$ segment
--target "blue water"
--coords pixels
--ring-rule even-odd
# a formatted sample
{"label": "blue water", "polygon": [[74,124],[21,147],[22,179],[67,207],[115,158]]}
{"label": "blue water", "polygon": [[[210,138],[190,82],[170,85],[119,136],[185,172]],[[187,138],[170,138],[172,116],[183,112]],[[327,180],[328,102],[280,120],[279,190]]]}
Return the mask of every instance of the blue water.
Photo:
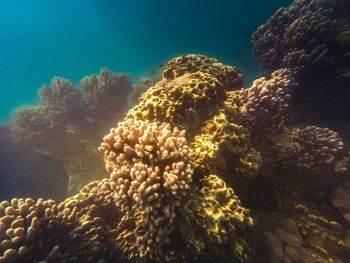
{"label": "blue water", "polygon": [[[264,22],[277,7],[288,5],[291,1],[273,1],[219,0],[214,1],[180,0],[174,1],[142,0],[135,1],[105,0],[0,0],[0,92],[0,122],[8,122],[11,111],[22,104],[34,104],[38,101],[37,92],[42,83],[48,83],[53,76],[62,76],[78,83],[83,76],[99,72],[100,67],[107,67],[115,71],[129,73],[135,82],[142,76],[146,76],[161,63],[165,63],[171,57],[187,53],[201,53],[216,57],[226,63],[235,65],[242,69],[248,84],[260,70],[251,54],[250,36],[256,26]],[[243,49],[243,57],[239,59],[239,49]]]}

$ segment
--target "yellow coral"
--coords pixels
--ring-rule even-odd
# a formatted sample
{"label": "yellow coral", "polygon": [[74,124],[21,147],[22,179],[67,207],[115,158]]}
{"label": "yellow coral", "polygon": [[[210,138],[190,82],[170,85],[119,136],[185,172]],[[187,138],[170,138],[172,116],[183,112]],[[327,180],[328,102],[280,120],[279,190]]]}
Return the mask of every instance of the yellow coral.
{"label": "yellow coral", "polygon": [[225,94],[223,86],[216,78],[209,74],[200,72],[188,73],[168,82],[160,81],[141,96],[140,103],[128,112],[126,118],[132,118],[153,121],[165,121],[171,124],[180,125],[183,127],[194,129],[200,125],[211,113],[215,111],[225,98]]}
{"label": "yellow coral", "polygon": [[[317,211],[307,204],[295,204],[296,213],[293,218],[297,224],[302,233],[304,238],[309,245],[307,249],[312,256],[319,262],[325,263],[342,262],[349,262],[350,256],[349,250],[345,243],[345,239],[348,237],[344,227],[335,221],[328,218],[323,215],[318,211]],[[340,260],[338,262],[334,259]]]}
{"label": "yellow coral", "polygon": [[213,172],[215,173],[230,166],[236,174],[255,175],[259,171],[261,164],[260,154],[250,145],[249,131],[239,123],[240,119],[238,108],[236,101],[237,93],[229,93],[227,99],[219,110],[219,113],[206,122],[199,133],[194,139],[192,146],[194,150],[194,159],[196,164],[209,172]]}
{"label": "yellow coral", "polygon": [[249,213],[249,210],[243,207],[234,192],[232,188],[226,186],[225,182],[215,175],[210,175],[200,180],[200,189],[191,195],[190,198],[185,207],[190,224],[202,230],[210,240],[219,244],[228,244],[233,247],[238,257],[242,259],[245,258],[249,249],[241,234],[243,229],[253,226],[253,220]]}
{"label": "yellow coral", "polygon": [[171,80],[179,77],[187,73],[193,73],[198,71],[211,74],[213,76],[224,85],[226,90],[240,89],[243,82],[243,78],[241,72],[237,68],[220,63],[217,59],[208,57],[204,55],[194,54],[190,54],[175,58],[169,61],[169,62],[164,70],[162,75],[164,80]]}

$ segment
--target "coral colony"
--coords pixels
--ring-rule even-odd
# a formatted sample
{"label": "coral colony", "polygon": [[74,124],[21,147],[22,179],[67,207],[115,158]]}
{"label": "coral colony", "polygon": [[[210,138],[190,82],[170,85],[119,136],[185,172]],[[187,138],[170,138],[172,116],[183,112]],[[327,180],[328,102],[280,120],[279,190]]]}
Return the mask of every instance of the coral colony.
{"label": "coral colony", "polygon": [[[38,108],[29,109],[18,115],[15,129],[23,140],[27,139],[21,129],[26,129],[28,115],[41,132],[42,121],[67,124],[78,118],[73,113],[83,113],[76,106],[84,103],[90,117],[102,124],[105,114],[111,128],[103,138],[97,150],[102,154],[109,177],[92,182],[81,189],[79,193],[59,203],[52,200],[18,198],[0,202],[0,263],[103,262],[317,262],[350,262],[349,198],[350,194],[348,163],[348,141],[331,129],[293,118],[293,112],[299,112],[292,98],[303,92],[303,75],[307,77],[321,67],[328,68],[341,54],[335,54],[329,45],[338,39],[349,23],[344,13],[349,11],[349,5],[341,1],[313,0],[296,0],[290,7],[278,10],[266,24],[258,28],[253,37],[254,50],[262,67],[269,71],[266,75],[255,80],[250,88],[242,88],[243,75],[237,68],[223,64],[214,58],[193,54],[177,57],[168,62],[163,71],[161,79],[141,95],[137,104],[128,111],[117,124],[109,111],[115,100],[111,86],[128,80],[120,76],[114,78],[108,71],[82,80],[83,93],[79,94],[63,79],[54,79],[50,88],[41,90],[42,102]],[[42,120],[43,116],[56,117],[49,120]],[[57,113],[42,115],[44,110]],[[342,37],[342,42],[350,43],[349,39]],[[99,92],[111,95],[98,97]],[[343,78],[345,71],[337,71]],[[350,47],[341,50],[349,52]]]}

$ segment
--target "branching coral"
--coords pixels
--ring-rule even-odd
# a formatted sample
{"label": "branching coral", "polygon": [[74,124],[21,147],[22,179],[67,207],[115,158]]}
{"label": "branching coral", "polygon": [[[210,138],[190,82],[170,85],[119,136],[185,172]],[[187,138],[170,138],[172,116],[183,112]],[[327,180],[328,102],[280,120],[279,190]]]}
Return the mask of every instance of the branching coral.
{"label": "branching coral", "polygon": [[0,224],[1,246],[1,253],[0,262],[10,262],[16,259],[20,259],[26,256],[33,248],[28,245],[44,231],[50,231],[45,229],[50,219],[52,219],[52,215],[57,213],[58,209],[53,200],[43,201],[45,200],[39,199],[36,203],[31,199],[15,199],[10,202],[4,201],[0,204]]}
{"label": "branching coral", "polygon": [[333,1],[323,0],[319,1],[305,0],[298,0],[293,2],[291,6],[287,8],[281,8],[269,19],[265,25],[260,26],[253,35],[253,51],[257,56],[259,64],[263,67],[271,71],[281,68],[291,68],[294,74],[305,73],[305,69],[316,68],[323,68],[332,63],[329,52],[329,41],[335,36],[334,28],[337,22],[334,18],[338,9],[343,5],[343,1]]}
{"label": "branching coral", "polygon": [[[262,78],[256,81],[250,89],[236,90],[240,86],[241,76],[235,69],[203,56],[189,55],[172,60],[163,73],[163,78],[141,96],[139,104],[129,110],[125,118],[103,138],[99,151],[103,153],[106,169],[111,177],[90,184],[74,196],[57,205],[49,201],[46,214],[42,214],[39,234],[25,246],[31,248],[23,258],[13,258],[13,263],[45,260],[55,262],[115,262],[120,254],[132,260],[179,262],[253,262],[262,246],[254,242],[266,232],[267,249],[272,250],[271,259],[278,261],[293,262],[303,261],[333,262],[339,259],[343,262],[349,261],[348,225],[333,220],[334,208],[324,208],[323,203],[327,202],[327,194],[337,181],[331,176],[326,176],[332,173],[337,160],[343,157],[343,143],[337,133],[325,128],[310,126],[303,128],[286,127],[284,121],[289,110],[289,101],[294,82],[291,71],[284,69],[273,72],[270,79]],[[8,224],[3,214],[0,239],[0,247],[23,230],[18,230],[13,216]],[[15,244],[1,249],[4,263],[9,263],[7,258],[16,257],[23,243]],[[98,96],[100,88],[109,94],[108,88],[104,88],[104,77],[90,78],[92,96]],[[273,213],[278,218],[290,218],[265,230],[261,218],[271,221]],[[306,178],[305,174],[314,173],[321,176],[307,176],[307,182],[312,182],[313,190],[305,193],[306,184],[299,186],[300,178]],[[18,202],[22,204],[25,200],[19,199],[8,209],[9,203],[4,203],[3,212],[11,216]],[[287,171],[291,162],[301,168]],[[259,143],[260,138],[270,136],[268,143]],[[23,228],[30,228],[33,221],[27,220]],[[326,177],[331,184],[318,184]],[[313,1],[308,8],[318,5],[318,1]],[[81,143],[78,152],[89,144]],[[105,82],[112,78],[108,73]],[[287,166],[279,165],[286,160]],[[79,127],[90,127],[86,123]],[[255,137],[257,130],[261,136]]]}
{"label": "branching coral", "polygon": [[117,250],[113,250],[114,239],[113,234],[115,230],[114,222],[117,220],[119,215],[115,208],[106,199],[101,188],[105,183],[103,180],[100,182],[93,182],[82,189],[79,194],[68,199],[58,205],[52,200],[37,199],[36,203],[33,199],[12,199],[10,203],[4,200],[0,205],[0,231],[1,243],[0,250],[1,254],[0,261],[5,263],[14,262],[28,263],[33,262],[80,262],[82,261],[92,263],[104,258],[106,260],[111,260],[117,256]]}
{"label": "branching coral", "polygon": [[109,124],[117,119],[121,120],[121,115],[124,114],[127,108],[127,96],[132,90],[132,84],[129,77],[126,75],[114,73],[107,69],[101,69],[99,75],[88,76],[82,79],[80,83],[80,86],[85,93],[84,101],[88,116],[100,126],[106,126],[103,124]]}
{"label": "branching coral", "polygon": [[75,88],[71,82],[67,80],[60,77],[55,77],[51,80],[51,84],[49,86],[45,85],[39,90],[40,102],[40,109],[46,116],[50,122],[50,125],[54,127],[60,126],[64,126],[68,124],[76,121],[83,118],[82,115],[84,114],[83,109],[82,95],[79,89]]}
{"label": "branching coral", "polygon": [[117,128],[111,129],[110,134],[106,135],[99,149],[104,155],[107,170],[110,174],[110,185],[115,203],[122,211],[127,213],[126,222],[130,217],[130,212],[135,220],[135,228],[132,233],[126,234],[123,230],[119,234],[119,239],[127,239],[129,235],[134,235],[138,247],[134,247],[135,251],[125,248],[131,255],[138,254],[142,256],[149,254],[155,254],[163,242],[167,242],[166,237],[171,231],[176,216],[175,211],[183,198],[189,190],[192,179],[191,151],[187,144],[184,130],[180,131],[177,127],[172,129],[170,125],[165,123],[160,125],[144,121],[129,119],[124,122],[119,123]]}
{"label": "branching coral", "polygon": [[295,82],[289,69],[281,69],[273,72],[270,79],[262,77],[254,81],[252,86],[247,89],[242,89],[239,96],[240,102],[240,109],[242,114],[246,116],[251,125],[256,126],[255,129],[259,129],[263,128],[273,130],[283,125],[290,109],[290,102],[291,94],[295,85]]}
{"label": "branching coral", "polygon": [[312,172],[318,172],[328,170],[334,170],[336,158],[341,152],[344,144],[336,132],[332,131],[327,128],[322,128],[314,126],[308,126],[301,129],[295,128],[292,133],[292,138],[293,142],[288,147],[286,144],[289,156],[294,159],[298,167],[305,169]]}

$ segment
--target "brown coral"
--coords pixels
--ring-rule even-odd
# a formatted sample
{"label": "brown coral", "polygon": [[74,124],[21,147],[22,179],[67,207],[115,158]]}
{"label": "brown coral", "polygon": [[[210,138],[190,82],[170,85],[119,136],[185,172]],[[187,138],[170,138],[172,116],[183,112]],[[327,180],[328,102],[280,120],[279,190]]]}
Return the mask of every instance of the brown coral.
{"label": "brown coral", "polygon": [[344,145],[341,138],[339,137],[337,133],[327,128],[322,128],[314,126],[308,126],[301,129],[297,128],[293,130],[292,138],[294,142],[289,149],[289,153],[290,157],[295,159],[296,163],[300,168],[307,169],[308,171],[317,172],[328,169],[334,170],[335,165],[336,157],[342,150]]}
{"label": "brown coral", "polygon": [[22,259],[26,257],[28,253],[35,249],[32,245],[33,240],[44,231],[49,231],[45,229],[48,225],[49,220],[58,213],[58,208],[53,200],[46,200],[40,199],[36,202],[29,198],[25,199],[19,198],[21,199],[13,198],[10,203],[6,201],[1,202],[0,207],[0,229],[1,243],[0,252],[1,250],[0,262],[10,262]]}
{"label": "brown coral", "polygon": [[291,93],[295,84],[294,78],[293,78],[289,69],[281,69],[273,72],[270,79],[262,77],[254,81],[252,86],[247,89],[242,89],[239,96],[240,102],[240,109],[242,114],[245,115],[256,129],[262,128],[274,130],[284,124],[285,119],[288,115],[288,111],[290,110],[290,103]]}
{"label": "brown coral", "polygon": [[332,191],[331,198],[332,203],[335,208],[339,211],[346,221],[350,222],[350,181],[348,181],[338,186]]}
{"label": "brown coral", "polygon": [[264,234],[264,245],[268,249],[269,255],[269,262],[295,262],[310,263],[314,263],[318,262],[312,255],[304,246],[306,245],[301,233],[295,221],[290,218],[283,218],[273,231],[266,231]]}
{"label": "brown coral", "polygon": [[[256,175],[260,168],[261,164],[260,154],[251,146],[249,132],[245,127],[236,122],[231,122],[228,116],[224,113],[225,109],[221,109],[219,114],[214,116],[211,120],[207,121],[201,130],[199,135],[197,135],[192,143],[192,147],[194,150],[194,158],[196,165],[210,173],[211,172],[217,172],[220,170],[234,170],[235,175],[240,175],[249,176]],[[238,120],[238,115],[236,115],[236,121]],[[226,156],[230,156],[230,158],[226,158]]]}
{"label": "brown coral", "polygon": [[334,36],[334,29],[338,23],[336,19],[337,10],[343,6],[343,1],[334,1],[322,0],[318,1],[304,0],[299,0],[293,2],[289,7],[278,9],[272,17],[263,25],[259,27],[253,35],[253,51],[257,56],[259,64],[263,67],[271,71],[281,68],[291,68],[294,74],[306,73],[306,69],[314,69],[326,67],[333,63],[329,44]]}

